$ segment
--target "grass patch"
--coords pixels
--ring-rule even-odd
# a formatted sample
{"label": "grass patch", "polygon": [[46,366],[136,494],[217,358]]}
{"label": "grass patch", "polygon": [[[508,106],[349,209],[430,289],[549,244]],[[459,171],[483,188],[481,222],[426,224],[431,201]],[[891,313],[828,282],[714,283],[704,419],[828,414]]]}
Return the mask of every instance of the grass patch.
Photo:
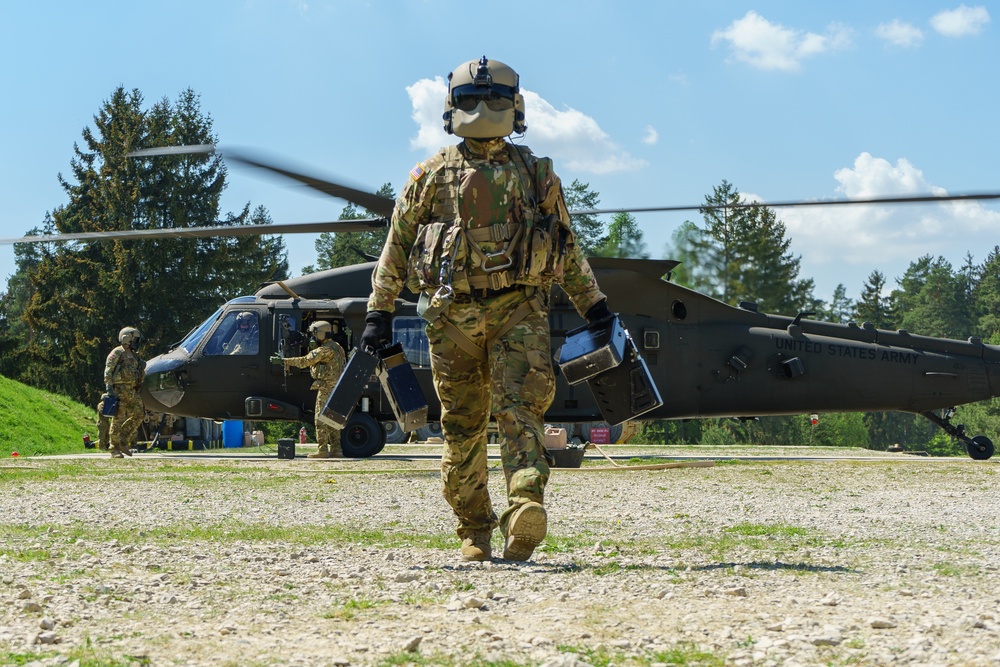
{"label": "grass patch", "polygon": [[82,647],[65,650],[32,652],[28,653],[0,651],[0,664],[7,665],[19,666],[46,660],[54,660],[59,656],[64,656],[65,660],[60,659],[58,664],[70,664],[75,663],[82,667],[130,667],[143,666],[151,664],[148,658],[140,657],[113,657],[109,653],[97,651],[90,647]]}
{"label": "grass patch", "polygon": [[93,440],[97,440],[96,413],[96,398],[94,406],[86,406],[60,395],[40,390],[0,376],[0,457],[10,460],[12,452],[17,451],[20,457],[85,452],[82,437],[85,432],[90,433]]}
{"label": "grass patch", "polygon": [[168,547],[187,542],[219,544],[246,543],[279,543],[300,546],[320,546],[332,543],[353,543],[388,548],[454,549],[456,543],[452,533],[425,534],[408,531],[393,532],[348,526],[277,526],[267,523],[249,523],[232,520],[218,523],[193,525],[183,522],[141,530],[97,528],[81,523],[69,525],[45,524],[29,526],[13,524],[3,526],[6,539],[0,546],[0,553],[21,561],[47,560],[51,555],[45,546],[18,547],[15,543],[43,540],[46,545],[56,542],[66,545],[77,540],[100,543],[116,540],[122,545],[136,544]]}

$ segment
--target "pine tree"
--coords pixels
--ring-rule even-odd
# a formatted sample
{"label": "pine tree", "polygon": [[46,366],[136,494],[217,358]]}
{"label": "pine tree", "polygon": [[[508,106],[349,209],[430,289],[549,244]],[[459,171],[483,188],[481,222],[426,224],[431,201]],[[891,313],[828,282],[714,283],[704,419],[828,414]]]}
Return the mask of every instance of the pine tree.
{"label": "pine tree", "polygon": [[608,233],[595,253],[600,256],[639,259],[649,258],[649,254],[646,250],[642,232],[633,216],[626,212],[621,212],[614,215],[608,229]]}
{"label": "pine tree", "polygon": [[[284,243],[280,238],[249,236],[234,238],[131,240],[84,243],[40,243],[38,255],[19,265],[19,273],[32,287],[18,316],[31,333],[22,358],[17,361],[21,378],[90,403],[103,385],[103,364],[108,351],[117,344],[117,331],[126,326],[137,326],[154,350],[180,339],[193,322],[229,299],[252,291],[263,281],[287,277]],[[202,113],[197,94],[184,90],[175,106],[165,99],[144,112],[141,93],[118,87],[94,117],[94,127],[83,130],[83,146],[75,145],[70,178],[58,177],[70,201],[54,210],[43,228],[46,233],[171,228],[270,222],[265,210],[257,208],[252,215],[248,203],[241,213],[219,219],[219,198],[225,186],[225,168],[218,155],[174,156],[144,161],[127,155],[138,148],[185,144],[217,143],[210,118]],[[43,374],[32,373],[40,365],[48,370]]]}
{"label": "pine tree", "polygon": [[926,255],[911,263],[903,277],[898,282],[900,287],[891,294],[894,309],[900,314],[899,327],[914,333],[938,337],[967,338],[971,332],[972,321],[971,282],[973,278],[969,271],[955,272],[949,262],[942,257],[934,258]]}
{"label": "pine tree", "polygon": [[735,304],[740,301],[756,302],[761,310],[780,313],[796,313],[802,311],[815,311],[820,304],[812,295],[814,284],[811,279],[799,279],[800,259],[790,253],[790,238],[786,237],[786,228],[766,206],[745,206],[740,194],[732,184],[725,181],[704,199],[706,206],[700,210],[704,220],[704,227],[688,222],[675,238],[681,257],[687,264],[685,278],[691,286],[728,303]]}
{"label": "pine tree", "polygon": [[863,286],[862,294],[854,307],[854,320],[860,324],[866,322],[870,323],[877,328],[890,329],[895,328],[895,317],[890,296],[885,294],[886,286],[886,278],[880,271],[874,270],[869,276]]}
{"label": "pine tree", "polygon": [[1000,344],[1000,246],[995,246],[982,265],[979,270],[978,279],[973,288],[973,297],[976,320],[976,333],[992,344]]}
{"label": "pine tree", "polygon": [[[594,255],[606,240],[603,223],[594,215],[578,214],[571,216],[572,225],[576,238],[577,243],[585,255]],[[564,196],[567,207],[570,211],[575,210],[593,210],[597,208],[600,202],[599,193],[591,189],[589,184],[581,182],[575,178],[568,188],[564,188]]]}
{"label": "pine tree", "polygon": [[[311,273],[315,271],[356,264],[372,257],[377,258],[380,254],[388,233],[388,227],[362,232],[336,233],[325,232],[321,234],[315,243],[317,254],[316,266],[303,267],[303,273]],[[355,220],[381,217],[368,210],[360,212],[354,204],[348,204],[342,211],[339,220]],[[374,193],[389,199],[396,199],[391,183],[386,183]]]}

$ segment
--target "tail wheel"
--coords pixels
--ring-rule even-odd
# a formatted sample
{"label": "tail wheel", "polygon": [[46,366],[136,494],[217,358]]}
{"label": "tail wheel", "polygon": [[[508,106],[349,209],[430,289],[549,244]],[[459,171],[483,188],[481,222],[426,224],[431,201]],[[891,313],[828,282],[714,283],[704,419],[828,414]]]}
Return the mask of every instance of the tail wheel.
{"label": "tail wheel", "polygon": [[975,460],[986,460],[992,457],[995,451],[993,442],[986,436],[980,435],[973,437],[971,443],[967,443],[966,448],[970,457]]}

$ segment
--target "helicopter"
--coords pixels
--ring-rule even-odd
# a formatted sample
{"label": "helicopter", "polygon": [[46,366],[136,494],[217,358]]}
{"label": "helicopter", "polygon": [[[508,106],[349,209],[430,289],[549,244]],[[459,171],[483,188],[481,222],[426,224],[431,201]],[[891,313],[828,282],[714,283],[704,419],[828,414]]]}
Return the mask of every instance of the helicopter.
{"label": "helicopter", "polygon": [[[985,435],[968,436],[963,425],[951,423],[957,406],[1000,396],[1000,348],[973,336],[964,341],[879,329],[867,322],[841,324],[810,319],[812,312],[787,316],[761,312],[753,302],[732,306],[670,281],[674,260],[591,257],[589,262],[600,285],[645,362],[663,403],[637,418],[643,420],[719,418],[749,419],[764,416],[864,411],[903,411],[922,415],[964,444],[968,456],[979,461],[993,456],[994,442]],[[180,343],[148,361],[142,395],[147,409],[181,416],[222,419],[311,421],[314,396],[307,371],[268,363],[271,355],[298,356],[307,352],[309,324],[327,320],[347,352],[360,344],[375,260],[371,260],[263,285],[254,294],[232,299],[189,331]],[[0,239],[2,243],[250,234],[368,231],[386,226],[395,202],[387,198],[294,171],[228,148],[222,153],[227,160],[263,169],[367,209],[379,218],[322,223],[98,232]],[[347,457],[362,458],[376,455],[389,443],[407,439],[378,380],[372,375],[340,436]],[[428,424],[417,432],[422,439],[440,434],[440,408],[432,383],[428,341],[416,309],[418,296],[404,289],[394,306],[393,343],[401,344],[428,404]],[[608,396],[596,396],[586,383],[570,384],[555,363],[558,389],[544,419],[585,440],[592,426],[607,426]],[[952,195],[920,195],[822,201],[796,201],[734,205],[776,207],[998,199],[1000,192]],[[561,287],[552,287],[549,321],[554,359],[571,331],[584,324]],[[221,148],[209,145],[143,149],[130,154],[138,159],[168,154],[211,153]],[[572,211],[570,215],[626,212],[703,210],[706,205]],[[233,344],[240,322],[251,322],[252,344]],[[612,423],[612,443],[621,431],[621,423]],[[629,401],[628,391],[610,400]]]}

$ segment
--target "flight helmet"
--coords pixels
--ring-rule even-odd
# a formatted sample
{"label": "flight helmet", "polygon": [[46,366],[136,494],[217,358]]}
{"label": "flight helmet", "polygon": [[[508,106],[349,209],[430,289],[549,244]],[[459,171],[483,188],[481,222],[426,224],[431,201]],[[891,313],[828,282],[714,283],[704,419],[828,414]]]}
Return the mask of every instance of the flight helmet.
{"label": "flight helmet", "polygon": [[127,327],[120,330],[118,337],[120,343],[134,350],[138,347],[142,340],[141,333],[135,328],[131,327]]}
{"label": "flight helmet", "polygon": [[312,323],[309,327],[309,332],[317,341],[322,342],[330,338],[332,330],[331,324],[328,322],[319,320]]}
{"label": "flight helmet", "polygon": [[246,332],[250,330],[254,322],[254,313],[247,311],[241,311],[237,317],[237,323],[238,327],[241,332]]}
{"label": "flight helmet", "polygon": [[481,139],[504,137],[514,133],[523,134],[526,129],[523,98],[519,90],[519,76],[513,69],[500,61],[490,60],[483,56],[479,61],[473,60],[462,64],[449,74],[449,89],[445,101],[444,128],[448,133],[463,137]]}

